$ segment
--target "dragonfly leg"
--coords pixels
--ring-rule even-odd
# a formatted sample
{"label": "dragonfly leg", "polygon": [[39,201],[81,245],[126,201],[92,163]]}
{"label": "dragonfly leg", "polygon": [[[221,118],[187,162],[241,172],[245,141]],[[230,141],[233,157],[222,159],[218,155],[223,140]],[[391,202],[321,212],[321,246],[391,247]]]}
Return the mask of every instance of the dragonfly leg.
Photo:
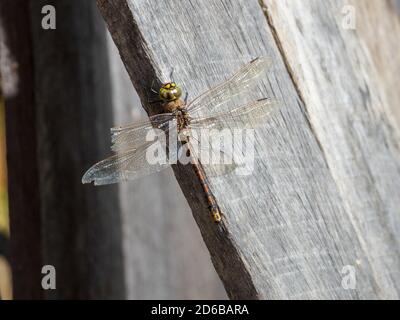
{"label": "dragonfly leg", "polygon": [[163,101],[162,99],[150,100],[149,96],[147,96],[147,103],[151,105],[151,104],[155,104],[162,103]]}
{"label": "dragonfly leg", "polygon": [[186,92],[184,100],[185,104],[186,105],[187,105],[188,99],[188,92]]}
{"label": "dragonfly leg", "polygon": [[153,78],[151,85],[151,90],[153,93],[158,94],[158,91],[154,89],[154,80]]}
{"label": "dragonfly leg", "polygon": [[[153,104],[162,103],[163,101],[162,99],[152,100],[151,101],[148,92],[147,94],[147,101],[149,105]],[[153,79],[151,84],[151,88],[150,89],[152,93],[159,95],[159,92],[158,91],[154,89],[154,79]]]}
{"label": "dragonfly leg", "polygon": [[171,68],[170,76],[169,77],[171,82],[175,82],[173,81],[174,67]]}
{"label": "dragonfly leg", "polygon": [[151,100],[153,101],[148,100],[148,104],[152,105],[150,104],[156,104],[161,103],[164,101],[160,99],[158,100]]}

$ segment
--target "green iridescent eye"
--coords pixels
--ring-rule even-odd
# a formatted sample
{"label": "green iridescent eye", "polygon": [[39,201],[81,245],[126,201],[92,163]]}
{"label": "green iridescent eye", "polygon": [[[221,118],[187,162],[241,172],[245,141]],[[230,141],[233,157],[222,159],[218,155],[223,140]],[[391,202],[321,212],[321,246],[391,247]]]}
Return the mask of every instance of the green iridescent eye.
{"label": "green iridescent eye", "polygon": [[173,82],[172,83],[168,83],[163,85],[160,89],[159,94],[161,99],[165,101],[172,101],[176,100],[180,98],[182,94],[182,91],[180,87],[178,86]]}

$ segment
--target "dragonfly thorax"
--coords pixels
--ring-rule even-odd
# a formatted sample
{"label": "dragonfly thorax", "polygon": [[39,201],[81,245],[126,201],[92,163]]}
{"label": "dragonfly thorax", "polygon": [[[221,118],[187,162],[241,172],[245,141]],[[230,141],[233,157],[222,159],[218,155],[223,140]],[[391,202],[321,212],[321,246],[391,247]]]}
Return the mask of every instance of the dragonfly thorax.
{"label": "dragonfly thorax", "polygon": [[185,107],[185,102],[180,99],[175,100],[166,102],[163,103],[163,108],[164,112],[170,113],[174,113],[184,109]]}
{"label": "dragonfly thorax", "polygon": [[177,127],[178,131],[182,131],[184,129],[189,127],[190,123],[190,117],[187,111],[183,108],[181,109],[177,109],[174,113],[176,117],[177,121]]}

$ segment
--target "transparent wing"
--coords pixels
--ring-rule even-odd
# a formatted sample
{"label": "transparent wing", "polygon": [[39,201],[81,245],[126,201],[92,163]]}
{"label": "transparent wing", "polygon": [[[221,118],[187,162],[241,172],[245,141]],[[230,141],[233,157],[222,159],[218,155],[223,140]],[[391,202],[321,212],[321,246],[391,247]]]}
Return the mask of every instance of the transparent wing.
{"label": "transparent wing", "polygon": [[221,130],[226,127],[235,128],[254,128],[259,125],[279,109],[280,102],[270,99],[260,99],[235,108],[228,112],[216,113],[214,116],[191,119],[190,127],[194,129],[214,129]]}
{"label": "transparent wing", "polygon": [[[161,138],[155,142],[148,142],[135,149],[126,150],[108,158],[92,166],[84,175],[82,179],[82,184],[94,182],[95,185],[103,185],[115,183],[123,181],[136,179],[153,173],[161,171],[169,167],[170,163],[169,159],[175,159],[177,156],[177,148],[175,151],[174,149],[167,151],[166,146],[166,138],[163,142]],[[170,136],[169,139],[176,139],[176,135],[175,137]]]}
{"label": "transparent wing", "polygon": [[219,145],[213,145],[210,140],[199,140],[196,134],[195,136],[191,130],[190,143],[190,147],[192,151],[192,155],[196,160],[200,162],[205,169],[208,176],[211,177],[226,175],[234,171],[238,167],[233,158],[232,153],[225,150]]}
{"label": "transparent wing", "polygon": [[[229,174],[233,172],[237,167],[238,169],[238,165],[232,160],[232,163],[219,163],[203,164],[203,166],[206,172],[208,177],[213,177],[224,176]],[[219,152],[221,159],[227,155],[222,151]],[[214,150],[212,154],[217,154],[218,152]]]}
{"label": "transparent wing", "polygon": [[148,117],[150,119],[139,122],[111,129],[111,136],[112,144],[111,149],[115,152],[130,149],[136,149],[146,142],[146,137],[149,131],[154,128],[157,128],[167,132],[173,127],[176,127],[176,119],[172,113],[165,113]]}
{"label": "transparent wing", "polygon": [[187,109],[192,115],[199,111],[207,110],[210,114],[218,111],[222,105],[233,98],[246,92],[257,84],[257,81],[260,77],[271,65],[271,59],[266,57],[259,57],[244,66],[228,80],[213,88],[207,91],[188,104]]}

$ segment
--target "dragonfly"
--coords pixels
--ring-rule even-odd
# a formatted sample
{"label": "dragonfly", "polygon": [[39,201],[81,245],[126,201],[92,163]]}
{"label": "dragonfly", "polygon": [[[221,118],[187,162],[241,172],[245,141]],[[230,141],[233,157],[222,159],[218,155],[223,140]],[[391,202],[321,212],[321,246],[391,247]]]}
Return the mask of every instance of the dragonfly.
{"label": "dragonfly", "polygon": [[[163,84],[157,93],[162,104],[163,112],[152,116],[147,120],[111,129],[112,149],[116,154],[92,166],[83,176],[82,184],[94,182],[95,185],[104,185],[129,180],[133,180],[165,169],[170,166],[170,162],[162,162],[150,163],[147,157],[148,151],[157,142],[167,143],[165,139],[160,135],[151,141],[147,141],[146,137],[149,130],[157,129],[166,134],[169,140],[179,138],[181,145],[185,146],[185,153],[194,161],[190,162],[204,192],[211,216],[214,222],[219,223],[223,215],[211,190],[206,171],[199,157],[199,151],[193,147],[193,129],[252,128],[263,122],[280,105],[276,100],[267,98],[257,99],[235,107],[230,107],[229,102],[237,98],[249,95],[255,88],[260,78],[271,66],[271,59],[267,57],[258,57],[243,66],[227,80],[203,93],[188,103],[182,97],[182,88],[172,81]],[[227,170],[221,170],[221,166],[216,164],[208,164],[215,170],[216,175],[232,171],[237,166],[234,162],[227,165],[221,165]],[[221,154],[225,152],[215,147],[208,146],[213,152]],[[177,150],[172,156],[169,152],[169,157],[177,156]]]}

